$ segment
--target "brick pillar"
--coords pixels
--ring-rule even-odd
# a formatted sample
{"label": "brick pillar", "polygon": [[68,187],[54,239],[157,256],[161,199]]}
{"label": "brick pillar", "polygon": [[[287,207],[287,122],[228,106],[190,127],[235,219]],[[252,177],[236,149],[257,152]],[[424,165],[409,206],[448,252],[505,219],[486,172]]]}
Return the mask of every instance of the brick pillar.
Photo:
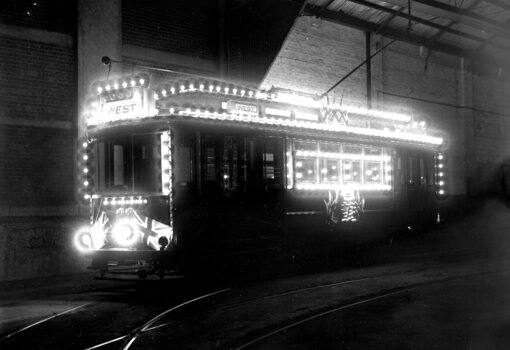
{"label": "brick pillar", "polygon": [[[107,56],[114,60],[122,60],[122,43],[121,0],[78,0],[78,16],[77,39],[78,67],[78,137],[82,137],[85,133],[85,119],[90,107],[92,89],[92,85],[98,80],[106,80],[108,73],[108,67],[101,63],[101,57]],[[121,68],[119,64],[113,64],[109,73],[109,78],[117,76],[120,72]]]}

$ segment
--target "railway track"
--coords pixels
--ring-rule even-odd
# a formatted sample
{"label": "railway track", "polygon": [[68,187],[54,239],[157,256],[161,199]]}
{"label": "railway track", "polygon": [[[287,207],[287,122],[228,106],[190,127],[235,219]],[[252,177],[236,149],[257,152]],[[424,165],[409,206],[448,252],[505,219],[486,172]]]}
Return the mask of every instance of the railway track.
{"label": "railway track", "polygon": [[[253,324],[242,328],[225,330],[226,338],[217,344],[220,348],[239,349],[246,349],[289,330],[298,328],[310,322],[338,312],[345,311],[431,285],[490,274],[508,273],[510,269],[506,269],[469,273],[461,273],[465,268],[447,275],[436,275],[425,277],[422,272],[417,272],[405,279],[410,282],[398,285],[391,280],[393,275],[357,278],[286,289],[276,292],[257,295],[239,296],[241,289],[225,288],[209,291],[173,305],[163,311],[151,316],[146,317],[147,321],[138,326],[123,331],[120,335],[93,345],[78,347],[85,350],[119,348],[125,350],[131,350],[135,348],[152,348],[154,340],[160,337],[167,337],[169,328],[186,331],[186,322],[193,322],[194,317],[204,324],[215,319],[233,319],[234,315],[238,315],[242,321],[255,310],[269,310],[276,305],[283,305],[278,317],[265,323],[257,323],[256,320],[251,320]],[[81,304],[32,323],[8,334],[0,340],[0,349],[9,344],[15,349],[16,339],[23,337],[25,333],[33,331],[39,327],[45,326],[51,330],[51,323],[63,317],[81,317],[79,313],[102,304],[98,301]],[[199,317],[191,313],[177,319],[170,317],[177,311],[188,312],[187,307],[206,300],[211,300],[206,308],[198,308]],[[336,296],[336,299],[331,301],[331,305],[320,307],[316,305],[301,306],[321,295]],[[378,286],[371,293],[364,293],[366,286]],[[349,290],[360,290],[358,294],[351,294]],[[219,324],[217,332],[222,332],[221,326],[226,326]],[[173,344],[171,338],[167,344]],[[197,340],[191,337],[190,342]],[[204,333],[203,338],[210,335]],[[76,348],[63,346],[62,348]],[[381,284],[386,279],[387,283]],[[180,338],[186,338],[185,334]]]}
{"label": "railway track", "polygon": [[[203,295],[184,302],[170,308],[159,314],[141,326],[133,330],[127,334],[87,348],[83,350],[91,350],[98,349],[117,342],[123,341],[122,350],[129,350],[131,346],[141,334],[168,326],[171,322],[166,322],[155,326],[154,324],[173,312],[197,301],[205,299],[231,290],[231,288],[226,288]],[[362,278],[360,279],[356,279],[331,283],[323,284],[315,286],[284,291],[279,293],[269,294],[240,301],[226,304],[221,308],[225,310],[231,309],[252,303],[270,299],[286,297],[292,295],[341,285],[363,281],[369,278]]]}
{"label": "railway track", "polygon": [[385,291],[351,302],[335,307],[322,310],[307,317],[297,320],[291,320],[286,324],[280,325],[270,329],[265,330],[263,333],[249,340],[230,348],[234,350],[241,350],[249,348],[254,345],[291,329],[296,328],[305,324],[332,314],[338,312],[350,309],[387,298],[393,297],[402,294],[421,288],[434,285],[447,283],[458,280],[466,279],[495,274],[509,273],[510,269],[502,269],[504,270],[466,274],[458,276],[427,282],[417,284]]}
{"label": "railway track", "polygon": [[[409,292],[432,285],[446,283],[456,280],[482,276],[490,274],[508,273],[510,270],[502,270],[479,273],[474,273],[432,280],[384,290],[344,301],[332,307],[312,311],[297,317],[289,317],[283,322],[278,322],[268,328],[256,329],[249,330],[247,335],[243,335],[239,338],[227,339],[223,342],[218,342],[214,347],[240,350],[249,348],[269,338],[323,317],[339,312],[344,311]],[[221,312],[232,316],[237,314],[240,308],[245,307],[272,299],[284,299],[293,295],[310,293],[329,288],[333,288],[347,284],[367,282],[369,278],[350,280],[298,289],[251,298],[236,302],[222,304],[218,306]],[[151,348],[154,344],[143,337],[150,332],[158,330],[165,332],[165,327],[176,326],[173,320],[155,325],[155,321],[142,326],[136,334],[130,338],[125,338],[123,350],[131,350],[136,340],[138,344],[136,349]],[[156,317],[154,321],[162,320],[167,314]],[[168,343],[178,347],[170,339]],[[199,348],[199,346],[193,346],[194,342],[189,348]],[[257,334],[250,338],[250,334]],[[187,338],[183,334],[180,338]],[[93,347],[86,350],[96,349]]]}

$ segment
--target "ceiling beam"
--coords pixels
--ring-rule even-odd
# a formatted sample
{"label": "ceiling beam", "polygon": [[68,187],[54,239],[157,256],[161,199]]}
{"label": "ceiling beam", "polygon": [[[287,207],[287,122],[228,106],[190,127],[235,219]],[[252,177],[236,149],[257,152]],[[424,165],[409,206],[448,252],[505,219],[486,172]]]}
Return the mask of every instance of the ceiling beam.
{"label": "ceiling beam", "polygon": [[322,9],[326,9],[325,10],[336,0],[330,0],[322,6]]}
{"label": "ceiling beam", "polygon": [[496,6],[502,8],[502,9],[510,11],[510,5],[509,3],[502,0],[483,0],[486,2],[494,6]]}
{"label": "ceiling beam", "polygon": [[[411,3],[412,10],[452,20],[478,29],[484,31],[489,32],[495,35],[506,37],[510,37],[510,29],[503,24],[486,17],[476,14],[467,10],[456,7],[440,2],[433,0],[413,0]],[[408,0],[381,0],[384,2],[392,5],[401,6],[408,6]]]}
{"label": "ceiling beam", "polygon": [[396,17],[406,8],[402,7],[400,9],[391,14],[380,24],[378,29],[375,32],[375,34],[379,34],[379,32],[383,29]]}
{"label": "ceiling beam", "polygon": [[457,30],[448,26],[441,25],[431,21],[416,16],[410,15],[404,12],[399,10],[395,10],[391,8],[370,2],[366,0],[348,0],[348,1],[371,8],[375,10],[386,12],[421,24],[425,25],[443,32],[448,33],[466,38],[471,40],[476,41],[481,44],[485,43],[488,40],[488,43],[497,47],[502,50],[506,50],[510,51],[510,46],[503,45],[493,41],[493,38],[487,39],[479,36]]}
{"label": "ceiling beam", "polygon": [[[494,35],[492,36],[482,43],[481,44],[481,45],[474,49],[473,48],[473,53],[475,54],[480,52],[485,49],[486,49],[487,45],[492,44],[494,44],[493,43],[491,39],[493,39],[497,37]],[[509,19],[504,23],[509,24],[510,24],[510,19]]]}
{"label": "ceiling beam", "polygon": [[[449,44],[437,42],[430,42],[430,38],[421,36],[410,32],[398,30],[387,27],[380,30],[380,34],[386,37],[397,40],[420,46],[425,46],[432,50],[449,54],[461,57],[468,57],[481,63],[485,63],[497,67],[506,67],[510,61],[510,55],[506,55],[501,57],[493,57],[480,52],[475,53],[470,50],[464,49],[460,47]],[[307,15],[315,16],[331,22],[344,25],[364,31],[368,31],[376,32],[380,26],[379,24],[363,20],[345,13],[327,10],[307,4],[303,7],[302,14]]]}
{"label": "ceiling beam", "polygon": [[[437,41],[448,29],[449,28],[458,23],[459,22],[453,21],[449,21],[451,22],[447,25],[441,30],[440,30],[430,38],[430,41]],[[468,10],[472,10],[475,6],[479,4],[480,0],[475,0],[471,5],[466,8]],[[487,42],[487,40],[484,41]]]}

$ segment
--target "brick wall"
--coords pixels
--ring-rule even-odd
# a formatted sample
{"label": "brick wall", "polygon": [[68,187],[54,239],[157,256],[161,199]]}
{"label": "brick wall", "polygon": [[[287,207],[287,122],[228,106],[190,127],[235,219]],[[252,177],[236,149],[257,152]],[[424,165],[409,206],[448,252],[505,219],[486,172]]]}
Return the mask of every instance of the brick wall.
{"label": "brick wall", "polygon": [[227,57],[227,67],[226,71],[228,79],[251,85],[259,85],[279,50],[301,8],[301,3],[284,0],[258,0],[256,1],[227,1],[225,8],[225,42]]}
{"label": "brick wall", "polygon": [[0,149],[2,164],[0,182],[0,190],[3,200],[0,207],[11,206],[59,206],[72,204],[74,199],[73,180],[74,170],[74,126],[76,115],[76,98],[74,68],[74,56],[72,48],[12,38],[0,37],[0,71],[3,78],[0,82],[0,116],[4,124],[0,130],[2,147]]}
{"label": "brick wall", "polygon": [[491,190],[496,190],[500,180],[502,164],[510,164],[510,108],[508,102],[508,91],[510,91],[510,81],[501,77],[490,77],[473,74],[473,105],[476,109],[473,114],[473,118],[475,158],[475,173],[479,181],[479,188]]}
{"label": "brick wall", "polygon": [[0,174],[0,245],[0,280],[20,279],[75,272],[77,267],[83,271],[83,262],[77,257],[69,241],[76,225],[83,220],[76,206],[74,179],[75,169],[75,145],[77,117],[76,104],[76,55],[73,43],[76,24],[75,1],[44,1],[6,1],[0,11]]}
{"label": "brick wall", "polygon": [[[300,17],[295,23],[273,63],[261,86],[265,88],[276,86],[288,89],[320,94],[326,91],[353,68],[365,59],[365,33],[346,27],[340,28],[334,24],[311,17]],[[332,95],[338,103],[342,98],[344,103],[366,103],[366,71],[364,67],[352,75],[350,79],[334,90]]]}
{"label": "brick wall", "polygon": [[1,207],[48,206],[58,206],[73,205],[75,199],[74,192],[74,135],[63,130],[46,128],[5,125],[0,130],[0,157],[3,163],[0,169],[0,185],[2,201]]}
{"label": "brick wall", "polygon": [[0,37],[0,66],[3,78],[0,82],[0,93],[3,97],[0,106],[0,112],[2,116],[9,117],[50,120],[60,120],[73,121],[75,116],[75,102],[76,98],[75,83],[74,53],[73,48],[19,39]]}
{"label": "brick wall", "polygon": [[168,1],[146,0],[141,7],[139,0],[122,0],[122,36],[124,44],[148,48],[208,59],[217,59],[218,53],[219,24],[218,19],[218,0],[178,0]]}
{"label": "brick wall", "polygon": [[66,33],[73,33],[75,29],[76,17],[76,0],[3,0],[0,12],[0,22],[20,26],[45,30],[53,32]]}
{"label": "brick wall", "polygon": [[32,278],[38,278],[60,274],[73,274],[85,272],[89,262],[84,257],[77,254],[73,248],[72,233],[83,222],[72,217],[30,217],[23,220],[15,219],[3,220],[0,225],[0,281],[16,280]]}
{"label": "brick wall", "polygon": [[[465,173],[465,158],[464,117],[460,109],[453,107],[459,104],[459,83],[457,78],[460,59],[456,59],[435,53],[427,59],[428,51],[422,52],[418,46],[397,42],[385,50],[381,58],[383,62],[382,69],[382,90],[378,96],[380,105],[392,108],[400,108],[410,111],[419,120],[426,120],[430,128],[444,131],[447,136],[447,152],[449,167],[449,192],[456,195],[465,194],[466,190]],[[399,95],[400,97],[390,95]]]}

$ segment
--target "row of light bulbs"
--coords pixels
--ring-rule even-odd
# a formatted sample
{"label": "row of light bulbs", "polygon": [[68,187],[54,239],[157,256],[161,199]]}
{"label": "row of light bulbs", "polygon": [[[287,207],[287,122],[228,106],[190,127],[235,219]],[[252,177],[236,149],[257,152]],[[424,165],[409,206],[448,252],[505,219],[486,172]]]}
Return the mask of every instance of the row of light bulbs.
{"label": "row of light bulbs", "polygon": [[444,157],[445,157],[443,153],[437,153],[435,158],[436,162],[436,183],[437,187],[436,192],[439,196],[445,196],[447,193],[446,188],[446,184],[444,170],[445,165],[444,164]]}
{"label": "row of light bulbs", "polygon": [[109,205],[114,206],[118,205],[122,206],[123,205],[133,205],[137,204],[139,205],[146,204],[148,203],[148,199],[141,196],[131,196],[129,197],[107,197],[103,199],[103,205],[107,206]]}
{"label": "row of light bulbs", "polygon": [[149,84],[149,78],[143,74],[139,76],[130,77],[116,81],[111,81],[103,83],[97,86],[96,90],[98,94],[102,94],[104,92],[109,92],[114,90],[125,89],[129,87],[138,87],[136,86],[145,87]]}
{"label": "row of light bulbs", "polygon": [[272,95],[265,92],[252,90],[245,88],[238,88],[232,85],[226,86],[220,84],[192,83],[187,84],[183,84],[171,86],[167,86],[157,89],[154,93],[154,98],[157,100],[172,95],[191,92],[205,92],[229,95],[253,98],[258,98],[258,99],[271,97]]}

